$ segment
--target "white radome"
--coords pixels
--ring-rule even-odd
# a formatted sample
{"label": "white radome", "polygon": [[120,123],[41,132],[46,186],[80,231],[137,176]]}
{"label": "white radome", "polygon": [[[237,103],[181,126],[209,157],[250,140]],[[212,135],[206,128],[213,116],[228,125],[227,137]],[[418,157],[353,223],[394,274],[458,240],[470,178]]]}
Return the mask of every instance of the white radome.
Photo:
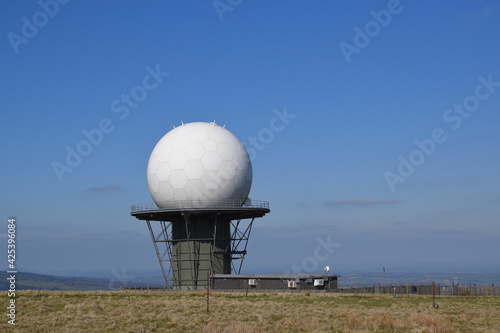
{"label": "white radome", "polygon": [[240,205],[248,199],[252,181],[252,168],[248,153],[238,138],[226,129],[213,123],[195,122],[176,127],[161,138],[152,151],[147,168],[147,177],[149,189],[153,199],[159,208],[201,208],[210,206],[231,205]]}

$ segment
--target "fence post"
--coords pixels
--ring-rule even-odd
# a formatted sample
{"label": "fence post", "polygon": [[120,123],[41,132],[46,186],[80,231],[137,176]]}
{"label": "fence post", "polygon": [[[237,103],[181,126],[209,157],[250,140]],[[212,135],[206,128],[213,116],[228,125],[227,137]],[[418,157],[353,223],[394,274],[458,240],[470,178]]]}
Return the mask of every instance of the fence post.
{"label": "fence post", "polygon": [[207,273],[207,304],[206,311],[209,312],[209,307],[210,291],[210,273]]}
{"label": "fence post", "polygon": [[433,304],[433,308],[436,309],[437,307],[436,303],[435,302],[435,295],[436,297],[435,288],[435,283],[433,280],[432,285],[432,294]]}

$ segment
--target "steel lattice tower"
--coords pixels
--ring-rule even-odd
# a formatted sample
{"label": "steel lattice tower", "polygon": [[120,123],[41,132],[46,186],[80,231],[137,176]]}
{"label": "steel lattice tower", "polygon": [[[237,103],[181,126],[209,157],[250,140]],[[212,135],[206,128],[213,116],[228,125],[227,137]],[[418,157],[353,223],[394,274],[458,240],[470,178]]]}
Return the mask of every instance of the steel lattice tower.
{"label": "steel lattice tower", "polygon": [[[166,284],[180,290],[194,290],[206,288],[207,280],[207,275],[240,273],[243,261],[247,252],[247,246],[253,223],[256,218],[262,217],[270,211],[268,202],[253,201],[252,204],[242,205],[240,203],[230,202],[212,207],[204,207],[199,209],[189,208],[183,208],[183,206],[193,207],[192,203],[187,204],[180,202],[176,203],[179,208],[160,209],[151,205],[133,205],[131,215],[138,219],[146,221]],[[168,269],[164,266],[168,262]]]}

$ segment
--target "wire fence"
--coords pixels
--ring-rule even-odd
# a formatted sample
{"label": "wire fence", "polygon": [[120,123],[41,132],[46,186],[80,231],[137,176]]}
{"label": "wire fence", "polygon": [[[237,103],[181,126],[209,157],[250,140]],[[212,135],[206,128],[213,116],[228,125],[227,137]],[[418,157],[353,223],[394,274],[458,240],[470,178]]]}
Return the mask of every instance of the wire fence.
{"label": "wire fence", "polygon": [[[301,293],[305,292],[314,293],[335,293],[358,294],[393,294],[406,296],[415,295],[433,295],[432,284],[427,285],[419,284],[420,285],[407,284],[384,286],[380,286],[380,284],[374,284],[370,286],[352,287],[339,287],[338,289],[304,290],[280,289],[213,289],[214,292],[235,292],[258,293],[267,293],[271,292],[280,293]],[[436,296],[500,296],[500,286],[490,285],[492,286],[480,286],[476,285],[466,286],[462,286],[457,284],[447,285],[435,284],[435,292]],[[156,286],[152,287],[148,286],[125,286],[120,288],[123,290],[163,291],[176,292],[179,290],[173,288],[161,287]]]}
{"label": "wire fence", "polygon": [[[329,292],[340,293],[366,293],[385,294],[422,295],[433,295],[433,288],[432,284],[427,285],[421,284],[416,285],[412,284],[406,284],[383,286],[379,284],[374,284],[369,286],[354,287],[339,287],[338,289],[332,290]],[[452,296],[500,296],[500,286],[490,285],[491,286],[478,285],[464,286],[456,284],[449,284],[443,285],[439,284],[435,284],[435,295]]]}

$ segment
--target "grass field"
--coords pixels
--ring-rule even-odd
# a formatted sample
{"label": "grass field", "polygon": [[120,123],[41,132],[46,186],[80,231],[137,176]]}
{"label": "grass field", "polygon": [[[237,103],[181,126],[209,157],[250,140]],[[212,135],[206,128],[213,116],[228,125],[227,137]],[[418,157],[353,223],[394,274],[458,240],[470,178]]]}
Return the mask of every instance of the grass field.
{"label": "grass field", "polygon": [[461,332],[500,332],[500,297],[436,297],[439,308],[433,309],[431,296],[412,296],[408,298],[400,295],[396,300],[390,295],[361,294],[285,293],[249,294],[212,292],[210,296],[210,312],[206,312],[206,292],[181,292],[135,291],[106,292],[56,291],[18,291],[16,302],[16,327],[7,324],[6,307],[8,303],[7,293],[3,293],[0,299],[4,313],[0,328],[1,332],[17,331],[22,332],[230,332]]}

